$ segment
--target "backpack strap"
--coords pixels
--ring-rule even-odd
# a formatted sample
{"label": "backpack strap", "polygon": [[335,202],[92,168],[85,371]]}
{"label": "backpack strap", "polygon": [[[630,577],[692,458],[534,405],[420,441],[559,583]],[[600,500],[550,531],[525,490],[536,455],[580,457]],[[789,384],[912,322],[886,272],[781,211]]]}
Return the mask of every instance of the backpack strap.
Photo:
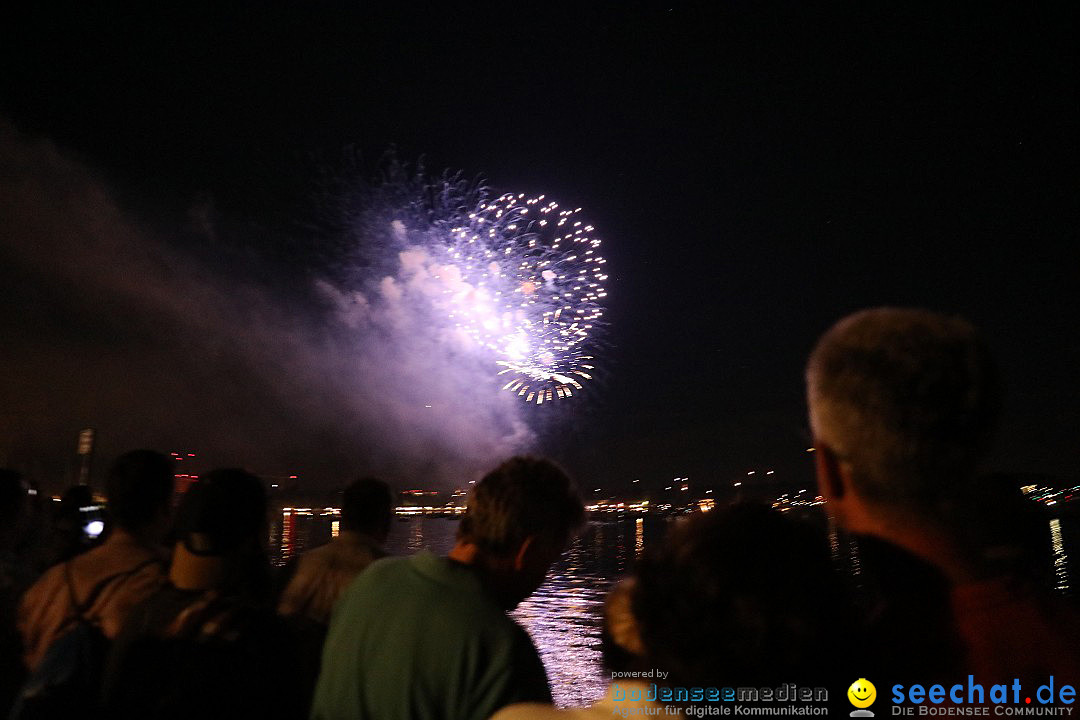
{"label": "backpack strap", "polygon": [[77,599],[74,583],[71,572],[71,567],[73,560],[64,564],[64,569],[69,598],[74,611],[71,621],[80,618],[86,619],[86,614],[109,585],[118,580],[132,576],[144,568],[152,564],[160,564],[156,558],[151,558],[137,564],[132,568],[112,574],[98,581],[91,589],[85,600],[81,604]]}

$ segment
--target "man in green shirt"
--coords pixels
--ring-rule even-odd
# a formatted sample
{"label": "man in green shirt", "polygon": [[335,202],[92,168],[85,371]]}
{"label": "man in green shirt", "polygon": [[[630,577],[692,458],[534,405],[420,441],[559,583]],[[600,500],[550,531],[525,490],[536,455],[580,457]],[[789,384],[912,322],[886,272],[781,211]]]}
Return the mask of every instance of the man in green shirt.
{"label": "man in green shirt", "polygon": [[478,482],[459,527],[456,545],[445,559],[426,552],[408,558],[388,558],[375,562],[350,585],[334,609],[311,713],[314,720],[358,719],[385,720],[485,720],[506,704],[525,701],[551,702],[550,691],[543,666],[528,635],[505,614],[537,589],[585,516],[582,503],[572,482],[558,467],[546,460],[518,456],[502,464]]}

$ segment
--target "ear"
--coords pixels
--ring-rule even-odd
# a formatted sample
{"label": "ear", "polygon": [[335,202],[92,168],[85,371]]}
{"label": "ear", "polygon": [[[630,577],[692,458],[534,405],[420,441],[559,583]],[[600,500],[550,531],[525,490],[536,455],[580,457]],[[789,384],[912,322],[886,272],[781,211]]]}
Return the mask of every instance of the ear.
{"label": "ear", "polygon": [[525,538],[518,550],[514,558],[514,567],[515,571],[520,571],[526,566],[527,560],[534,545],[536,537],[531,535]]}
{"label": "ear", "polygon": [[820,493],[828,501],[842,500],[848,492],[847,483],[847,474],[841,463],[840,459],[832,448],[819,440],[815,440],[814,448],[816,477]]}

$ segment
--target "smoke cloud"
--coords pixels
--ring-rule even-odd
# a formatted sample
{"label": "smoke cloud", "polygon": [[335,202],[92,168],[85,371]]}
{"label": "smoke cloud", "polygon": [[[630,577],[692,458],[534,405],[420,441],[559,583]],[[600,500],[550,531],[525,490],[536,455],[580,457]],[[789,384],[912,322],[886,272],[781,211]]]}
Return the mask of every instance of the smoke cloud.
{"label": "smoke cloud", "polygon": [[[200,466],[236,464],[273,477],[292,474],[322,490],[345,483],[359,472],[378,473],[402,485],[460,486],[505,456],[529,448],[534,439],[515,397],[499,391],[491,369],[464,341],[422,311],[430,283],[422,251],[403,252],[393,259],[398,271],[360,292],[315,275],[296,278],[287,292],[250,274],[223,271],[183,248],[168,229],[152,226],[123,205],[100,175],[47,140],[27,137],[0,117],[0,280],[5,298],[0,314],[4,350],[0,357],[0,460],[48,480],[63,474],[79,427],[97,427],[103,458],[137,446],[195,452]],[[191,226],[206,237],[217,235],[212,204],[204,199],[189,211]]]}

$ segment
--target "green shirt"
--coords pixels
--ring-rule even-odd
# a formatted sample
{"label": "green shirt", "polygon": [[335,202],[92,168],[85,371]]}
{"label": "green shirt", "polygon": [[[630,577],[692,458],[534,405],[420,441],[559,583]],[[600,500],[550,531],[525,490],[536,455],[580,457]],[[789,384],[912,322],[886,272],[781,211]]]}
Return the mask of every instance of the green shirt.
{"label": "green shirt", "polygon": [[425,551],[414,556],[387,558],[373,563],[352,582],[334,608],[312,708],[313,720],[349,719],[354,720],[485,720],[506,704],[525,701],[552,702],[544,667],[528,635],[484,591],[473,569]]}

